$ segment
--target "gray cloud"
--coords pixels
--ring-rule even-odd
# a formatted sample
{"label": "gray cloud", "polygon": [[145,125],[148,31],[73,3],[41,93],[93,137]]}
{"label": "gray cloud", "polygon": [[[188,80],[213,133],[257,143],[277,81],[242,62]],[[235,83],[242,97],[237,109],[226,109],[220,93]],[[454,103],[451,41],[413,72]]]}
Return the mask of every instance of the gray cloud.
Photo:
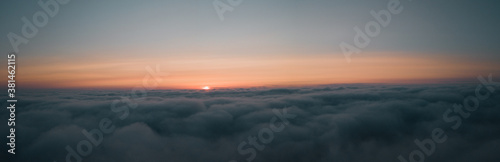
{"label": "gray cloud", "polygon": [[[406,157],[413,150],[419,148],[412,142],[416,139],[430,138],[430,134],[434,128],[443,128],[448,138],[447,142],[437,145],[435,154],[427,157],[426,161],[498,161],[500,157],[498,150],[500,146],[500,95],[493,93],[488,100],[481,101],[479,109],[471,113],[471,117],[463,121],[463,125],[455,131],[450,128],[453,124],[444,122],[441,117],[446,110],[452,108],[454,103],[461,103],[466,96],[474,94],[475,85],[409,85],[405,86],[383,85],[337,85],[333,86],[311,87],[284,89],[264,89],[266,88],[216,90],[209,92],[193,90],[161,90],[149,91],[146,98],[138,102],[138,108],[130,110],[130,115],[124,120],[120,119],[118,114],[110,110],[111,101],[127,95],[128,91],[75,91],[65,90],[20,92],[17,116],[17,153],[15,158],[5,153],[0,154],[1,158],[10,161],[64,161],[66,154],[65,146],[69,145],[74,148],[78,142],[87,138],[81,133],[82,129],[90,130],[98,128],[100,119],[109,118],[117,128],[110,134],[105,134],[101,145],[93,148],[92,154],[83,161],[129,162],[142,161],[173,161],[177,162],[198,161],[226,161],[233,160],[243,161],[250,155],[240,155],[237,150],[239,144],[250,136],[256,136],[260,129],[267,127],[270,119],[275,116],[271,109],[287,109],[288,113],[297,115],[283,131],[275,134],[272,142],[265,145],[265,149],[257,153],[255,161],[282,161],[297,162],[316,161],[320,162],[339,161],[398,161],[397,156],[401,154]],[[0,115],[5,121],[8,117],[7,111],[1,111]],[[6,124],[1,124],[0,129],[7,130]],[[1,143],[7,143],[7,138],[0,138]]]}

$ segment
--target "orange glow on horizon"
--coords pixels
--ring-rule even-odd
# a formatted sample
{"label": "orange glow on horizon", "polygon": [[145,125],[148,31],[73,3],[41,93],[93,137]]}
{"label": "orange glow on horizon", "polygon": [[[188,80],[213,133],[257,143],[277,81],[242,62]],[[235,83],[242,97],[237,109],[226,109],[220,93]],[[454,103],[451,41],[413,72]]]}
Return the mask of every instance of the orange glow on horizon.
{"label": "orange glow on horizon", "polygon": [[[212,87],[225,88],[239,88],[269,86],[293,86],[322,84],[365,83],[432,83],[438,80],[472,78],[484,71],[497,72],[500,68],[499,64],[461,59],[442,58],[430,56],[425,57],[419,54],[397,53],[370,53],[366,52],[353,58],[352,63],[347,63],[341,54],[333,54],[310,57],[306,56],[267,56],[208,58],[195,59],[189,58],[162,58],[146,59],[120,58],[113,61],[97,61],[90,59],[83,61],[74,59],[51,61],[36,58],[24,59],[18,75],[19,86],[37,88],[131,88],[141,86],[144,76],[149,74],[144,67],[149,66],[154,67],[156,63],[161,66],[161,71],[170,74],[163,78],[157,89],[208,89]],[[167,60],[162,62],[157,60]]]}

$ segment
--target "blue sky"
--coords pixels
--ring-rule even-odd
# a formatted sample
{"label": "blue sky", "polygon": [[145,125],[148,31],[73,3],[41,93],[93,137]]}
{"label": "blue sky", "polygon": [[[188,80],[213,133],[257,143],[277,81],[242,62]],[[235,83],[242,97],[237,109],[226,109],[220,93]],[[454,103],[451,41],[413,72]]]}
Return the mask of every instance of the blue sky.
{"label": "blue sky", "polygon": [[[225,21],[220,21],[211,1],[179,0],[168,1],[152,0],[147,1],[127,0],[89,1],[73,0],[68,4],[61,6],[58,14],[49,20],[49,24],[40,29],[37,35],[26,44],[20,45],[21,55],[33,58],[59,59],[66,62],[89,58],[99,58],[119,61],[123,58],[134,59],[152,58],[158,60],[168,60],[175,61],[180,57],[189,57],[199,59],[209,58],[288,57],[315,58],[327,55],[332,59],[344,59],[338,44],[344,41],[352,44],[355,34],[353,26],[363,26],[374,19],[370,14],[371,9],[377,11],[385,9],[389,0],[312,0],[308,1],[286,0],[269,1],[263,0],[248,0],[235,7],[233,11],[224,13]],[[384,52],[399,52],[401,57],[408,55],[423,57],[435,57],[495,62],[499,61],[500,46],[496,45],[499,35],[500,21],[497,17],[500,13],[495,7],[500,6],[498,1],[461,1],[442,0],[430,1],[418,0],[410,1],[402,0],[403,12],[392,16],[392,20],[388,26],[382,29],[380,34],[372,39],[371,43],[363,50],[363,54],[375,57]],[[20,35],[23,24],[20,17],[27,16],[31,21],[31,16],[41,9],[35,1],[20,0],[22,1],[8,0],[1,2],[0,12],[2,25],[0,29],[3,36],[0,40],[0,52],[6,54],[13,50],[7,37],[9,31]],[[335,62],[332,64],[345,64],[345,62]]]}
{"label": "blue sky", "polygon": [[[136,1],[132,0],[88,1],[73,0],[68,5],[62,6],[58,15],[50,21],[28,45],[21,47],[24,51],[34,55],[55,50],[73,51],[78,50],[123,49],[132,45],[147,48],[184,48],[231,45],[241,43],[251,47],[257,46],[269,39],[275,39],[274,46],[294,46],[297,50],[316,51],[341,51],[336,46],[339,42],[352,39],[354,35],[352,28],[356,25],[361,26],[372,19],[368,11],[383,9],[388,1],[334,0],[288,1],[283,0],[269,1],[260,0],[245,1],[232,12],[226,12],[224,22],[219,21],[211,1],[178,0],[174,1]],[[450,53],[470,55],[490,56],[499,51],[500,47],[495,45],[499,36],[500,20],[494,16],[500,13],[495,7],[500,5],[498,1],[414,1],[410,2],[403,0],[404,10],[400,15],[395,15],[390,25],[380,34],[366,50],[396,51],[394,50]],[[2,1],[1,14],[2,25],[0,29],[4,36],[1,40],[2,54],[12,50],[6,36],[8,32],[20,33],[22,16],[30,16],[40,9],[34,1]],[[252,38],[256,40],[243,41]]]}

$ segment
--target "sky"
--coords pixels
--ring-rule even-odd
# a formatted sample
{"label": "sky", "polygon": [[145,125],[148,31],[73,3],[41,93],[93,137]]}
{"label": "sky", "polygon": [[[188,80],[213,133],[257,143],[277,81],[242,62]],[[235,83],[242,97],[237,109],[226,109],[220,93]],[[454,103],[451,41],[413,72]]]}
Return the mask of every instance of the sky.
{"label": "sky", "polygon": [[[17,82],[25,88],[130,88],[141,84],[142,79],[147,73],[144,67],[160,65],[161,71],[169,74],[159,88],[172,89],[197,89],[205,86],[227,88],[269,86],[290,86],[345,83],[423,83],[466,82],[474,79],[477,75],[500,72],[500,46],[496,45],[499,36],[500,20],[494,16],[500,14],[496,7],[500,5],[497,1],[438,0],[434,1],[416,0],[412,1],[402,0],[403,12],[393,15],[389,25],[382,28],[380,32],[361,53],[353,54],[349,64],[338,44],[345,42],[352,44],[355,36],[354,26],[363,26],[374,19],[370,14],[371,10],[379,11],[387,8],[388,0],[312,0],[308,1],[290,0],[278,0],[272,1],[260,0],[244,1],[230,12],[224,12],[224,21],[220,20],[212,1],[200,0],[171,0],[167,1],[153,0],[143,1],[123,0],[93,1],[74,0],[60,6],[57,14],[50,18],[46,26],[39,28],[38,33],[25,44],[19,45]],[[1,27],[0,52],[6,54],[14,50],[6,34],[11,32],[21,35],[24,15],[31,21],[33,14],[43,9],[34,1],[22,0],[5,0],[0,3]],[[0,61],[6,62],[7,57],[2,57]]]}

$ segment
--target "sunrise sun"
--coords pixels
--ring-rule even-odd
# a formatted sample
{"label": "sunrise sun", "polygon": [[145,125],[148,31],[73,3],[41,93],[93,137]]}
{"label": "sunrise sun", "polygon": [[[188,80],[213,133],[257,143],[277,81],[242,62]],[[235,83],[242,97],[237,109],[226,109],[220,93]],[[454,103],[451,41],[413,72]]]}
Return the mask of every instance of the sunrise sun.
{"label": "sunrise sun", "polygon": [[205,86],[201,89],[208,90],[211,88],[209,86]]}

